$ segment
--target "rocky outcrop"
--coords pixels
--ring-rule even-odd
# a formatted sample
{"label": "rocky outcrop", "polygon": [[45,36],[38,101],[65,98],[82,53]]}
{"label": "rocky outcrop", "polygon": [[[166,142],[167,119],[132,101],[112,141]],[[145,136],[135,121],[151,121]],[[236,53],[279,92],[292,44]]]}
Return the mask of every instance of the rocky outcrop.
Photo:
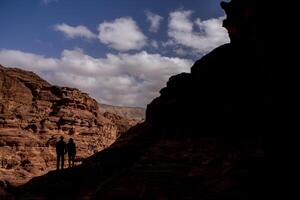
{"label": "rocky outcrop", "polygon": [[78,154],[77,158],[78,162],[83,159],[107,147],[113,143],[119,135],[138,122],[117,115],[112,113],[103,113],[97,102],[86,94],[77,89],[64,87],[54,86],[50,84],[32,72],[24,71],[20,69],[12,68],[7,68],[0,66],[0,140],[1,158],[0,163],[1,179],[17,184],[23,183],[33,176],[44,174],[50,170],[55,168],[55,162],[56,158],[54,146],[58,137],[63,135],[67,141],[71,137],[75,140],[78,150]]}
{"label": "rocky outcrop", "polygon": [[98,108],[97,102],[86,94],[83,93],[76,89],[63,87],[53,86],[41,79],[36,75],[31,72],[27,72],[17,69],[2,69],[0,82],[1,86],[1,124],[2,128],[9,128],[13,127],[30,130],[37,133],[49,130],[61,130],[66,133],[70,132],[73,127],[74,130],[78,129],[78,133],[89,130],[91,128],[96,129],[101,127],[97,116]]}

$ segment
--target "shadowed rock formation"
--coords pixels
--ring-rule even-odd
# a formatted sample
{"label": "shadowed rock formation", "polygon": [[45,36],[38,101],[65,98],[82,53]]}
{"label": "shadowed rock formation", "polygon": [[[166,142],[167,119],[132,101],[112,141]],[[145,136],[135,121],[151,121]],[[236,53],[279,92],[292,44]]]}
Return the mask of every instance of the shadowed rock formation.
{"label": "shadowed rock formation", "polygon": [[196,62],[191,69],[191,73],[185,73],[174,76],[169,79],[167,86],[160,91],[161,96],[155,99],[148,106],[146,116],[146,121],[159,128],[171,128],[179,131],[185,134],[185,130],[190,129],[191,131],[199,129],[199,132],[194,134],[222,134],[238,134],[242,131],[252,132],[260,127],[269,113],[269,108],[271,103],[270,94],[271,74],[264,62],[264,44],[261,40],[261,34],[257,29],[259,25],[256,19],[256,15],[259,10],[253,1],[245,1],[235,0],[230,3],[223,2],[222,5],[226,12],[228,18],[224,20],[223,26],[227,28],[231,39],[231,43],[220,46]]}

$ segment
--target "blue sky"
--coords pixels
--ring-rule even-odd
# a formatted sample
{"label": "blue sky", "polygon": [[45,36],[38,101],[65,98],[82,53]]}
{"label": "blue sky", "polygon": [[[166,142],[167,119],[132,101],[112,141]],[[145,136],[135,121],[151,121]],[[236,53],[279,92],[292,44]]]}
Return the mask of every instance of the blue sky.
{"label": "blue sky", "polygon": [[100,102],[118,105],[133,106],[144,106],[156,96],[160,88],[164,86],[168,78],[172,75],[189,70],[193,62],[214,48],[229,41],[226,31],[221,26],[224,13],[219,5],[220,0],[0,0],[0,23],[2,27],[0,41],[0,63],[6,66],[23,68],[35,72],[53,84],[76,87],[88,93]]}

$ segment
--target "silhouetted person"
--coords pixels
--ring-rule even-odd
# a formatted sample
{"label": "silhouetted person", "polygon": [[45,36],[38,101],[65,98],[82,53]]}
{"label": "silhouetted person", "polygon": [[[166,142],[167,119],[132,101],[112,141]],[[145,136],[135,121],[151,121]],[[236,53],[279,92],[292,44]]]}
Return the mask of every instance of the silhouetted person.
{"label": "silhouetted person", "polygon": [[57,161],[57,170],[59,170],[59,166],[61,161],[61,169],[65,168],[64,167],[64,154],[65,154],[67,149],[66,148],[66,142],[65,144],[64,139],[62,135],[60,138],[60,142],[59,140],[56,144]]}
{"label": "silhouetted person", "polygon": [[68,144],[67,144],[68,160],[69,167],[72,167],[70,166],[74,167],[74,162],[76,154],[76,146],[72,138],[70,138]]}

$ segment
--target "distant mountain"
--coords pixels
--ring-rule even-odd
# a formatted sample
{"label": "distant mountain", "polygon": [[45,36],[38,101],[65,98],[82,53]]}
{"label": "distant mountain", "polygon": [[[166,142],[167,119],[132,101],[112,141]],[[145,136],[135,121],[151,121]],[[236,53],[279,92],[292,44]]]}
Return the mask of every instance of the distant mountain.
{"label": "distant mountain", "polygon": [[126,118],[138,120],[144,120],[145,118],[145,113],[146,109],[145,108],[133,107],[125,107],[115,106],[103,104],[100,103],[99,105],[100,109],[99,109],[101,113],[108,112],[113,113]]}
{"label": "distant mountain", "polygon": [[61,87],[52,85],[32,72],[14,68],[7,68],[0,65],[0,175],[0,181],[16,184],[24,183],[34,176],[41,175],[56,168],[55,143],[60,136],[64,136],[66,141],[71,137],[75,140],[77,147],[77,157],[78,163],[83,159],[111,145],[120,135],[139,122],[141,118],[127,118],[125,114],[108,109],[104,112],[96,100],[92,99],[89,95],[75,88]]}

